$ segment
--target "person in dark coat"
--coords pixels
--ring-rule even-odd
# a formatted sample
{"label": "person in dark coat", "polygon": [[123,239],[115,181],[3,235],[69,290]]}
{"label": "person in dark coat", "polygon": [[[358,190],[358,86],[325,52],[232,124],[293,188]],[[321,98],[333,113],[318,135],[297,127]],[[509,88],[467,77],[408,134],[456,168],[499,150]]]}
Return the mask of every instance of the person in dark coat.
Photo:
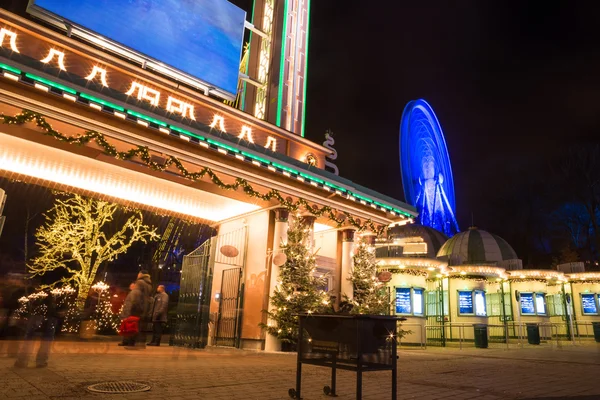
{"label": "person in dark coat", "polygon": [[152,314],[153,332],[153,336],[151,342],[146,345],[151,346],[160,346],[163,328],[167,321],[169,297],[165,290],[164,284],[157,287],[157,293],[154,297],[154,301]]}
{"label": "person in dark coat", "polygon": [[[129,346],[131,341],[131,337],[124,336],[122,340],[122,343],[119,343],[118,346]],[[128,305],[125,300],[123,304],[123,306],[121,310],[120,317],[121,320],[125,319],[124,315],[126,312],[127,305],[130,307],[130,304]],[[134,290],[135,286],[135,282],[131,282],[129,286],[129,293]]]}
{"label": "person in dark coat", "polygon": [[139,334],[132,338],[124,345],[133,346],[137,343],[145,346],[145,338],[144,325],[150,321],[151,306],[152,304],[151,293],[152,289],[150,276],[147,271],[143,270],[139,272],[134,287],[126,297],[121,315],[121,320],[125,319],[131,316],[135,316],[140,318],[139,329]]}

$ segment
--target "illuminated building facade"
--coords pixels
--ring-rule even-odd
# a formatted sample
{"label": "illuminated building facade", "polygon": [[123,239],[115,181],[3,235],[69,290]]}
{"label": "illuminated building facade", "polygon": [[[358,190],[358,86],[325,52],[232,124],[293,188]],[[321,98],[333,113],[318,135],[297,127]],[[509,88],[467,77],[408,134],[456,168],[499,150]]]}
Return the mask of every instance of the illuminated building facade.
{"label": "illuminated building facade", "polygon": [[[386,281],[393,300],[392,313],[407,318],[402,327],[411,332],[402,339],[404,344],[424,346],[493,346],[500,347],[518,343],[544,344],[559,340],[600,340],[600,336],[594,336],[594,326],[600,325],[600,275],[596,272],[585,272],[583,263],[560,264],[557,270],[524,270],[521,261],[508,243],[496,235],[474,228],[457,234],[444,242],[444,234],[423,225],[406,224],[388,229],[387,237],[378,238],[376,245],[379,273]],[[484,343],[476,339],[476,327],[483,327]]]}
{"label": "illuminated building facade", "polygon": [[[269,307],[269,296],[277,286],[278,266],[272,261],[286,235],[288,219],[300,215],[312,229],[312,244],[319,249],[317,274],[328,276],[327,290],[340,299],[350,263],[354,230],[380,233],[390,224],[404,222],[416,216],[416,209],[325,171],[324,160],[331,150],[302,138],[308,19],[308,1],[256,1],[255,7],[251,41],[260,52],[247,55],[248,74],[241,76],[242,97],[229,97],[216,87],[199,88],[204,82],[195,82],[154,61],[138,63],[132,50],[112,51],[100,36],[91,41],[83,28],[58,29],[61,23],[42,21],[22,10],[0,10],[0,176],[58,190],[81,194],[215,228],[217,235],[184,258],[183,277],[187,276],[186,259],[204,260],[196,265],[213,276],[195,307],[202,306],[201,326],[191,326],[195,346],[204,347],[209,339],[220,345],[275,350],[280,344],[258,326],[267,321],[263,310]],[[256,79],[259,75],[270,83],[264,95],[257,93]],[[218,315],[209,332],[205,332],[210,314]],[[283,66],[285,71],[277,69],[260,70],[260,66]],[[265,62],[265,57],[279,57],[282,62]],[[285,49],[279,44],[286,31]],[[198,286],[189,292],[198,296]],[[164,238],[177,236],[164,232]]]}

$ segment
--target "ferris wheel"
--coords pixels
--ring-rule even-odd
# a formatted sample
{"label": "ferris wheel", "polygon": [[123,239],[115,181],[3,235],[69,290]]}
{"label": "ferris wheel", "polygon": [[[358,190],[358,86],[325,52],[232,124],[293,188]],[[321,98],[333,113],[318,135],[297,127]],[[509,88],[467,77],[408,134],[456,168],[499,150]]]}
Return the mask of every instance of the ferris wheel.
{"label": "ferris wheel", "polygon": [[450,237],[459,231],[455,215],[455,197],[453,176],[448,152],[442,129],[432,108],[423,98],[409,102],[405,108],[402,116],[400,132],[400,163],[405,200],[410,204],[416,207],[419,213],[419,223],[440,230]]}

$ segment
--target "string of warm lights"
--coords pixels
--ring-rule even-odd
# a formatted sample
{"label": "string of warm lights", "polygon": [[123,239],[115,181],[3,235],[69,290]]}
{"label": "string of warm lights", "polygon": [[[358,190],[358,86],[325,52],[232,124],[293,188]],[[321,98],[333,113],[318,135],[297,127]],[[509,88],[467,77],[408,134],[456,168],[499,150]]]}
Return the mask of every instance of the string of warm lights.
{"label": "string of warm lights", "polygon": [[404,274],[414,276],[426,276],[428,275],[428,271],[421,270],[417,269],[389,269],[388,271],[393,274]]}
{"label": "string of warm lights", "polygon": [[126,151],[118,151],[116,147],[110,144],[103,134],[92,130],[88,130],[78,136],[67,136],[52,128],[51,124],[41,114],[26,110],[22,110],[22,112],[13,116],[0,115],[0,122],[12,125],[20,125],[33,122],[42,130],[44,134],[65,143],[83,146],[91,142],[95,142],[108,155],[121,160],[130,160],[137,157],[148,167],[156,171],[162,172],[173,166],[177,169],[182,176],[193,181],[197,181],[207,177],[221,189],[235,191],[241,188],[244,193],[250,197],[266,201],[275,199],[284,207],[293,212],[302,209],[316,217],[326,217],[340,226],[347,223],[360,231],[369,230],[381,236],[387,227],[377,225],[370,219],[363,222],[359,218],[355,218],[348,212],[341,212],[341,216],[336,214],[330,206],[318,207],[301,198],[296,201],[290,198],[286,198],[275,188],[264,194],[259,192],[246,180],[242,178],[236,178],[235,183],[225,184],[216,173],[206,166],[197,172],[190,172],[177,157],[167,156],[163,164],[153,161],[148,148],[144,146],[137,146]]}

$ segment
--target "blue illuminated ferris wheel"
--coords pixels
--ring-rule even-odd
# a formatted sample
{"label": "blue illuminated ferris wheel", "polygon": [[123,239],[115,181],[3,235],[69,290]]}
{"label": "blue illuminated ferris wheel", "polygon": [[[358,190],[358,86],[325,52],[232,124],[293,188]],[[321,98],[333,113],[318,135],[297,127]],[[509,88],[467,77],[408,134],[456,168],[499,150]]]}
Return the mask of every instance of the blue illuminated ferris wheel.
{"label": "blue illuminated ferris wheel", "polygon": [[431,106],[423,98],[409,102],[405,108],[402,116],[400,134],[400,162],[403,186],[406,201],[417,208],[419,213],[418,222],[423,225],[428,226],[443,232],[448,236],[452,236],[459,231],[455,215],[455,199],[453,177],[448,151],[441,126]]}

